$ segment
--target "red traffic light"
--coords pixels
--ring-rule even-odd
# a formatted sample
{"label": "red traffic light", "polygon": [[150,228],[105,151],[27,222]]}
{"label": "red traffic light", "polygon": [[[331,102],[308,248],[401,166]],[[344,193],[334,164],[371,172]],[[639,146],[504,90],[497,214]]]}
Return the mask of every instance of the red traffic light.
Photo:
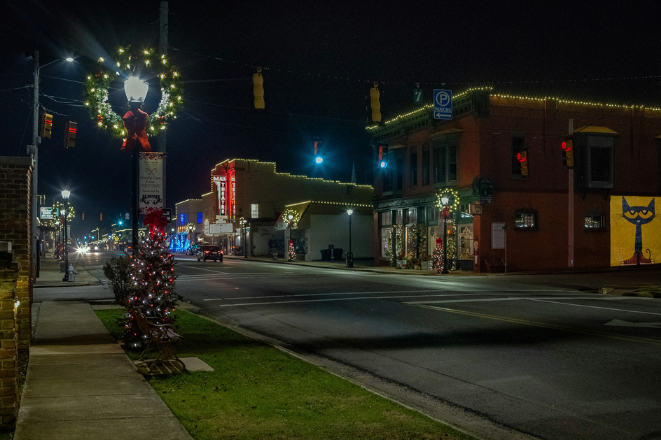
{"label": "red traffic light", "polygon": [[571,151],[573,148],[573,141],[571,140],[566,140],[568,141],[564,141],[561,143],[561,147],[563,151]]}
{"label": "red traffic light", "polygon": [[527,159],[525,154],[522,155],[522,153],[517,153],[517,160],[520,162],[525,162]]}

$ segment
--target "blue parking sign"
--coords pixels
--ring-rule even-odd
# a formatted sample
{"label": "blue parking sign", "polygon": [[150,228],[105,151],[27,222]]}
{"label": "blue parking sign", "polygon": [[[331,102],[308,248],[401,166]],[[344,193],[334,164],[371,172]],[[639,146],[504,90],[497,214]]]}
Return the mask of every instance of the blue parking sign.
{"label": "blue parking sign", "polygon": [[452,90],[434,89],[433,95],[434,109],[434,119],[443,120],[452,120]]}

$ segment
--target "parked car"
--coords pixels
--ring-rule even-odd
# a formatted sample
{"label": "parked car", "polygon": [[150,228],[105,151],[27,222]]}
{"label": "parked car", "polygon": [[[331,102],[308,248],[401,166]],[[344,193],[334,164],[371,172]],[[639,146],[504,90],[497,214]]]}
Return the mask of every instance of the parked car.
{"label": "parked car", "polygon": [[197,261],[205,261],[208,259],[213,259],[213,261],[218,261],[223,262],[223,253],[219,246],[211,245],[202,245],[198,246],[197,255]]}

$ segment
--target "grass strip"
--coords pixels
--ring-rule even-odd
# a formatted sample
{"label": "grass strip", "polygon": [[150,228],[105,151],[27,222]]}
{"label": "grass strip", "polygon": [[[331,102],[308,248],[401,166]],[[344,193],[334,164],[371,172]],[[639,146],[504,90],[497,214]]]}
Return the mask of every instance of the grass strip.
{"label": "grass strip", "polygon": [[[184,311],[177,311],[177,326],[184,339],[177,346],[179,357],[198,357],[213,368],[214,372],[196,372],[150,378],[150,383],[188,432],[197,440],[228,439],[469,439],[473,438],[357,386],[324,370],[261,342],[256,341],[208,320]],[[122,316],[123,310],[96,310],[98,316],[116,339],[122,334],[116,320]],[[128,351],[129,357],[136,359],[138,354]]]}

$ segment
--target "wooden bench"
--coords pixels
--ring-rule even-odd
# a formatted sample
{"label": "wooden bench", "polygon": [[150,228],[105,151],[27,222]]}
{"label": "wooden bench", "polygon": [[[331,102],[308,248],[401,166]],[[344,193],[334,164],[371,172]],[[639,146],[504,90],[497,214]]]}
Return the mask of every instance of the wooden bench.
{"label": "wooden bench", "polygon": [[155,348],[158,352],[157,358],[149,364],[148,372],[152,373],[152,370],[156,365],[172,361],[178,362],[185,372],[187,371],[184,363],[178,358],[175,348],[175,344],[183,337],[175,332],[174,328],[169,324],[157,324],[153,322],[154,318],[148,318],[140,311],[135,312],[136,323],[141,332],[146,335],[149,342],[147,346],[140,356],[139,360],[143,360],[145,355],[150,349]]}
{"label": "wooden bench", "polygon": [[492,254],[490,254],[483,259],[486,269],[489,273],[493,273],[495,271],[500,272],[505,270],[505,262],[503,258],[497,257]]}

